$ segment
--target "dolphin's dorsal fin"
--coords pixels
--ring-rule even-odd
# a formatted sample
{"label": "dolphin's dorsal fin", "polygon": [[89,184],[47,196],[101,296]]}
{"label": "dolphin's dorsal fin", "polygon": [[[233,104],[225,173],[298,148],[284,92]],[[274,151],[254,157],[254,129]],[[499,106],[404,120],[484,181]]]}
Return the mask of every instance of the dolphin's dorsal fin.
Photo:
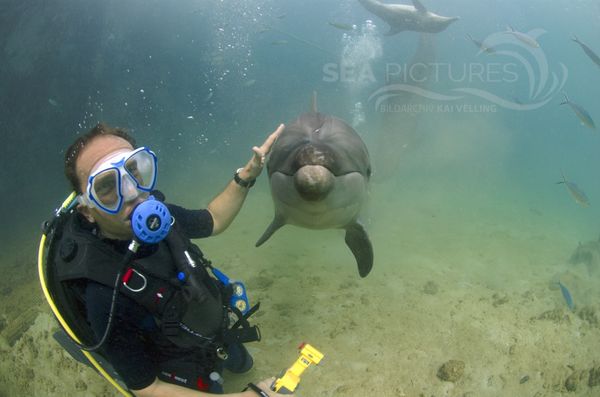
{"label": "dolphin's dorsal fin", "polygon": [[315,91],[313,91],[312,99],[311,104],[311,110],[312,112],[316,113],[318,112],[317,103],[317,92]]}
{"label": "dolphin's dorsal fin", "polygon": [[427,11],[427,10],[424,5],[419,1],[421,0],[413,0],[413,4],[414,6],[417,10],[418,11],[422,13],[426,13]]}

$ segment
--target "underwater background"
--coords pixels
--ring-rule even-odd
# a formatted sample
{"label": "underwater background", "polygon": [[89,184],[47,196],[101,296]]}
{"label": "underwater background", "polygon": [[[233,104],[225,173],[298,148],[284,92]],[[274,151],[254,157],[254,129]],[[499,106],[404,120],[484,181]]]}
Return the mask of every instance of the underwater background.
{"label": "underwater background", "polygon": [[[64,150],[76,137],[101,121],[129,129],[139,142],[159,155],[159,187],[170,201],[193,209],[206,206],[280,122],[288,123],[307,110],[314,90],[320,112],[337,116],[354,126],[369,148],[373,169],[369,201],[361,216],[374,246],[375,262],[372,273],[362,280],[340,230],[313,231],[286,225],[259,249],[253,246],[274,215],[265,171],[232,226],[224,234],[198,242],[205,254],[231,276],[245,281],[252,301],[262,301],[257,318],[264,340],[250,346],[256,365],[248,375],[226,376],[226,391],[238,391],[248,382],[276,375],[296,360],[296,345],[306,340],[325,354],[325,361],[305,373],[297,396],[591,396],[600,394],[600,183],[600,136],[597,129],[587,127],[564,99],[564,93],[594,120],[600,120],[600,67],[571,39],[573,35],[600,54],[600,5],[597,1],[427,0],[423,5],[436,14],[461,17],[442,32],[425,36],[409,31],[387,37],[388,25],[355,0],[331,1],[191,1],[26,1],[2,0],[0,7],[0,213],[2,217],[0,263],[0,396],[117,395],[101,377],[68,357],[50,336],[57,326],[37,284],[36,257],[42,223],[70,192],[63,171]],[[438,65],[422,79],[400,74],[411,64]],[[536,38],[540,48],[533,48],[506,32],[508,26]],[[495,54],[482,53],[466,36],[495,45]],[[457,377],[444,376],[444,365],[454,366]],[[574,305],[568,305],[558,281],[569,291]],[[588,202],[576,201],[583,191]]]}

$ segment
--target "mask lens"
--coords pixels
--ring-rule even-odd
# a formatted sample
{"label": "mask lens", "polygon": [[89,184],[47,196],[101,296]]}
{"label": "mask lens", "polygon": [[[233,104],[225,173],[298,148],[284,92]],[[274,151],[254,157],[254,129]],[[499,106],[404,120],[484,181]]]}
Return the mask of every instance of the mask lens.
{"label": "mask lens", "polygon": [[136,153],[125,161],[124,168],[136,183],[138,188],[148,191],[152,189],[154,186],[156,178],[156,159],[152,153],[146,150],[143,150]]}
{"label": "mask lens", "polygon": [[118,170],[113,168],[101,172],[94,176],[92,183],[92,192],[93,196],[98,203],[100,205],[106,209],[113,210],[117,208],[119,204],[119,175]]}

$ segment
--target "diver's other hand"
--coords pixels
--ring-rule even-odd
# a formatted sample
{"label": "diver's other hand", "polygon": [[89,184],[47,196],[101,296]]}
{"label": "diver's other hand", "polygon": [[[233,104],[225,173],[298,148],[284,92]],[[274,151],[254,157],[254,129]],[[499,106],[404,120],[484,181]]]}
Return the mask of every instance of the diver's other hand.
{"label": "diver's other hand", "polygon": [[285,124],[280,124],[276,130],[270,134],[263,144],[259,147],[255,146],[252,149],[254,153],[252,158],[243,169],[240,173],[240,177],[244,180],[252,180],[257,178],[260,174],[264,166],[266,157],[269,153],[274,143],[285,128]]}
{"label": "diver's other hand", "polygon": [[258,387],[266,393],[270,397],[294,397],[294,394],[288,394],[282,395],[284,394],[277,393],[271,389],[271,385],[273,385],[276,379],[275,377],[271,377],[266,379],[262,381],[255,385]]}

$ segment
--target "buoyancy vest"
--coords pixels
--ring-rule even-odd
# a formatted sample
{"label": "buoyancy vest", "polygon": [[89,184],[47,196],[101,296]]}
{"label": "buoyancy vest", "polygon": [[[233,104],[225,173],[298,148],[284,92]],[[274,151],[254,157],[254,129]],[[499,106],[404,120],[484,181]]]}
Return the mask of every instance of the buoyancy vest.
{"label": "buoyancy vest", "polygon": [[[132,299],[154,316],[164,335],[176,345],[182,347],[223,348],[226,343],[229,319],[227,305],[229,291],[217,280],[210,276],[204,265],[206,262],[200,249],[187,238],[180,238],[185,247],[170,247],[165,240],[152,247],[145,247],[143,255],[133,259],[132,263],[125,268],[119,292]],[[123,248],[103,240],[98,235],[94,226],[90,224],[78,213],[74,212],[68,215],[61,232],[58,236],[52,257],[54,274],[52,276],[54,287],[61,291],[58,295],[62,300],[61,308],[72,312],[66,317],[81,322],[80,329],[89,340],[92,334],[86,327],[85,304],[82,298],[86,283],[90,280],[113,288],[124,254]],[[200,290],[194,289],[178,279],[173,250],[186,249],[197,264],[195,276],[201,286]],[[178,233],[177,228],[173,227],[169,233]],[[237,340],[242,343],[251,340]]]}

